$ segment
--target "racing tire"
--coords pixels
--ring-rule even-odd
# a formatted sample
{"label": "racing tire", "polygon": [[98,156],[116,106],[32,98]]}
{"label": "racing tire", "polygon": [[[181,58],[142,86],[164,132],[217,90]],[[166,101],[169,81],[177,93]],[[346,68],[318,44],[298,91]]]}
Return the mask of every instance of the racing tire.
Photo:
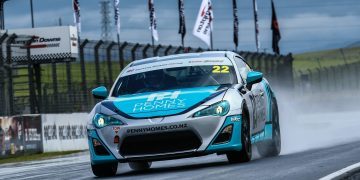
{"label": "racing tire", "polygon": [[279,115],[277,103],[275,98],[273,98],[271,106],[272,106],[272,139],[260,143],[257,148],[260,155],[260,156],[265,157],[270,157],[277,156],[280,154],[281,148],[281,136],[279,119]]}
{"label": "racing tire", "polygon": [[101,164],[95,165],[91,164],[92,171],[95,176],[100,177],[107,177],[116,175],[117,170],[118,166],[118,164],[117,162],[113,162],[115,163]]}
{"label": "racing tire", "polygon": [[152,164],[152,162],[130,162],[128,163],[130,168],[137,171],[142,171],[146,170],[150,168]]}
{"label": "racing tire", "polygon": [[227,158],[230,164],[231,163],[241,163],[250,161],[252,156],[252,151],[250,133],[250,125],[249,114],[247,110],[247,108],[246,107],[242,114],[241,133],[241,139],[242,147],[241,151],[233,151],[226,153]]}

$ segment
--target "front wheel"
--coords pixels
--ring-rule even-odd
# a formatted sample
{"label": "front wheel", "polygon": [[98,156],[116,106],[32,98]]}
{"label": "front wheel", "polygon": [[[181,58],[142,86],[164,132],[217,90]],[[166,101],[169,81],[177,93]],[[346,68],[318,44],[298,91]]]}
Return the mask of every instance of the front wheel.
{"label": "front wheel", "polygon": [[107,177],[116,175],[118,164],[117,162],[113,162],[115,163],[101,164],[95,165],[91,164],[91,167],[94,175],[98,177]]}
{"label": "front wheel", "polygon": [[280,154],[281,148],[281,135],[280,130],[279,115],[277,103],[275,98],[272,101],[272,138],[273,139],[262,142],[258,145],[258,151],[261,156],[264,157],[278,156]]}
{"label": "front wheel", "polygon": [[250,133],[250,124],[249,115],[247,110],[244,110],[243,113],[242,117],[241,130],[241,139],[242,147],[241,151],[234,151],[226,153],[228,161],[231,163],[238,163],[247,162],[251,160],[252,155],[252,151]]}

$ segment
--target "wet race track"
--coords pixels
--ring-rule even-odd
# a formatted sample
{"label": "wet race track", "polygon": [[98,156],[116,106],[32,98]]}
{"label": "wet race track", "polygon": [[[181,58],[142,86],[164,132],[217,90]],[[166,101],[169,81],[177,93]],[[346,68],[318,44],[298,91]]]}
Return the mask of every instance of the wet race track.
{"label": "wet race track", "polygon": [[[220,156],[212,155],[188,159],[173,160],[169,161],[155,162],[150,170],[142,172],[132,171],[127,164],[120,164],[117,175],[112,178],[131,179],[221,179],[235,178],[244,179],[318,179],[342,168],[360,161],[360,141],[354,143],[342,145],[330,148],[313,150],[271,158],[255,159],[248,163],[242,164],[229,164],[225,156]],[[46,161],[6,166],[1,167],[0,178],[3,179],[91,179],[95,178],[91,171],[88,154],[83,154],[76,157],[69,157]]]}
{"label": "wet race track", "polygon": [[[253,160],[248,163],[240,164],[229,164],[225,156],[210,155],[201,157],[165,161],[153,162],[151,169],[143,172],[132,171],[127,164],[120,164],[116,176],[111,178],[132,179],[221,179],[230,179],[234,178],[241,179],[318,179],[350,165],[360,162],[360,133],[357,132],[360,123],[356,117],[360,117],[360,113],[352,111],[348,112],[314,114],[298,116],[291,121],[282,121],[282,152],[280,156],[268,158],[257,158],[256,148],[253,148],[254,154]],[[87,152],[56,159],[32,162],[2,165],[0,167],[0,179],[90,179],[97,178],[92,174],[89,159],[89,154]]]}

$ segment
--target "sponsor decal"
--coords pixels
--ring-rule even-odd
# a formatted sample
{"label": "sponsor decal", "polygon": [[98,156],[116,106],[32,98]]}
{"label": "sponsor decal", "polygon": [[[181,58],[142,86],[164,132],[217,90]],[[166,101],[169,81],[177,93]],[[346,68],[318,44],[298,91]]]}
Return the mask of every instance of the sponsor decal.
{"label": "sponsor decal", "polygon": [[171,109],[184,108],[186,107],[185,100],[185,99],[178,98],[181,92],[182,91],[177,91],[173,92],[163,92],[150,94],[146,102],[144,102],[136,103],[133,108],[133,113],[145,112],[150,111],[156,111],[167,110]]}
{"label": "sponsor decal", "polygon": [[171,130],[182,129],[186,128],[189,126],[185,123],[183,124],[179,124],[164,126],[160,126],[148,127],[133,129],[127,129],[127,131],[125,131],[129,134],[144,133],[146,133],[155,132]]}
{"label": "sponsor decal", "polygon": [[240,122],[241,121],[241,117],[239,116],[233,116],[230,118],[231,122]]}
{"label": "sponsor decal", "polygon": [[214,74],[219,73],[230,73],[229,70],[229,66],[213,66],[213,68],[212,73],[216,73]]}
{"label": "sponsor decal", "polygon": [[120,128],[120,126],[115,126],[111,128],[113,129],[113,131],[117,134],[119,132]]}
{"label": "sponsor decal", "polygon": [[44,139],[45,141],[50,140],[58,140],[56,139],[65,140],[84,139],[86,136],[86,127],[83,125],[70,125],[58,126],[54,124],[55,125],[50,125],[44,126]]}

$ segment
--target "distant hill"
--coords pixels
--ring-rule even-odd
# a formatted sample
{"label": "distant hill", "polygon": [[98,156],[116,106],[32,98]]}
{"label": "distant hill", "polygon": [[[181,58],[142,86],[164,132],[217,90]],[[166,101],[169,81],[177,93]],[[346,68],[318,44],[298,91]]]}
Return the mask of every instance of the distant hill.
{"label": "distant hill", "polygon": [[[323,67],[327,67],[341,65],[345,63],[345,61],[348,63],[357,62],[355,61],[360,61],[360,46],[356,46],[358,47],[345,48],[320,51],[310,52],[305,53],[297,54],[294,55],[294,60],[293,64],[294,68],[295,71],[302,70],[313,69]],[[344,57],[341,51],[341,49],[344,54]],[[360,45],[360,42],[357,43]],[[355,42],[354,45],[356,45]],[[344,58],[345,55],[345,60]]]}
{"label": "distant hill", "polygon": [[358,41],[356,42],[351,44],[346,47],[347,48],[360,47],[360,41]]}

